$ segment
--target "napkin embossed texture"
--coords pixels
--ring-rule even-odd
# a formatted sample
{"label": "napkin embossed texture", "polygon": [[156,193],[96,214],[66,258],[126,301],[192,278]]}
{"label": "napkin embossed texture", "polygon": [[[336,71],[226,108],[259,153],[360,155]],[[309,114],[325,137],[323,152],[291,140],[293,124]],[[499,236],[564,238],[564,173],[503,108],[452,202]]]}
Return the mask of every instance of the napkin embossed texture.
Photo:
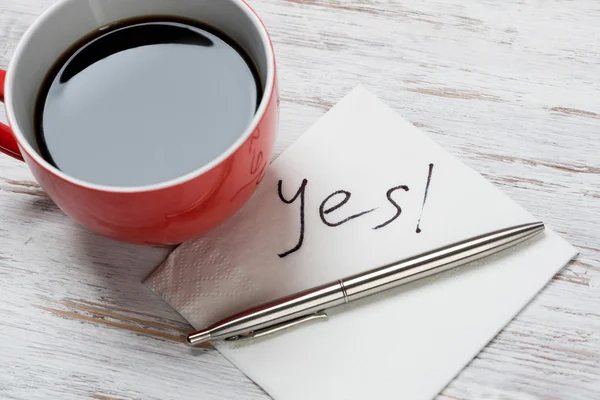
{"label": "napkin embossed texture", "polygon": [[[231,219],[201,238],[180,245],[144,282],[199,330],[223,318],[267,301],[492,230],[537,220],[475,171],[463,164],[359,85],[273,162],[253,198]],[[244,344],[216,343],[219,351],[276,399],[400,399],[417,400],[433,398],[512,319],[576,253],[573,247],[549,229],[538,237],[498,255],[328,311],[329,318]]]}

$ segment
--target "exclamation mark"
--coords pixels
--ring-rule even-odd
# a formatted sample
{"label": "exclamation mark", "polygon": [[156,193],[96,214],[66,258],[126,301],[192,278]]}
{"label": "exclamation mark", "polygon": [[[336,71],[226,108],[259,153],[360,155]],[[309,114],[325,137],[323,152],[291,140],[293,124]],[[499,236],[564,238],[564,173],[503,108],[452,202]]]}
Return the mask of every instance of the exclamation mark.
{"label": "exclamation mark", "polygon": [[416,233],[421,233],[420,225],[421,219],[425,205],[427,199],[429,187],[431,182],[432,174],[434,165],[435,164],[431,163],[429,165],[429,169],[427,181],[425,191],[423,203],[420,215],[418,221],[416,229]]}

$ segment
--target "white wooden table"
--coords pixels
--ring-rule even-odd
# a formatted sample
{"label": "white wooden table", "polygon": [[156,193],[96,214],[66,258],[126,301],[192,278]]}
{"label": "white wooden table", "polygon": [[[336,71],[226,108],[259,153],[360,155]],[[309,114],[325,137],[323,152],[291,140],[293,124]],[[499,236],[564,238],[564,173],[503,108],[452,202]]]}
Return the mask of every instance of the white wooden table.
{"label": "white wooden table", "polygon": [[[501,1],[433,0],[250,0],[272,33],[281,72],[282,115],[278,154],[356,84],[361,83],[536,215],[578,247],[581,255],[562,270],[528,307],[440,394],[439,399],[600,399],[600,4],[595,0],[505,0]],[[197,354],[180,342],[190,326],[139,282],[168,254],[169,248],[131,246],[107,240],[78,227],[59,211],[37,185],[25,165],[0,156],[0,399],[264,399],[269,397],[216,352]],[[1,0],[0,5],[0,67],[5,68],[23,31],[55,0]]]}

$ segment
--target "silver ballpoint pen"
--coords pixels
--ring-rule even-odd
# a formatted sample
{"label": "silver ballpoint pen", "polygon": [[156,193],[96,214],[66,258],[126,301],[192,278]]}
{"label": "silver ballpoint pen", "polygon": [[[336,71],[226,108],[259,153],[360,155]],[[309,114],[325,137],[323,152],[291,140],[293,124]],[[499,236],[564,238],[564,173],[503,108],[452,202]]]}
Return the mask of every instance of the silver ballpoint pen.
{"label": "silver ballpoint pen", "polygon": [[216,340],[237,341],[261,337],[309,321],[326,317],[325,310],[420,279],[493,254],[531,238],[544,230],[544,225],[541,221],[516,226],[492,232],[455,243],[396,262],[357,274],[264,304],[225,319],[208,328],[189,335],[187,339],[187,344],[194,345]]}

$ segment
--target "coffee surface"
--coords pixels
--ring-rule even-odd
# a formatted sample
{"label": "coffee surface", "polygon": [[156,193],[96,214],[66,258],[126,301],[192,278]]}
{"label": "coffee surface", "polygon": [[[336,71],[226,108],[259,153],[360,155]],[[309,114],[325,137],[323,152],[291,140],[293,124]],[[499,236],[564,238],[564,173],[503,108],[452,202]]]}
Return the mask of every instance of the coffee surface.
{"label": "coffee surface", "polygon": [[231,39],[206,27],[177,20],[139,21],[119,24],[86,39],[65,54],[49,75],[40,93],[36,110],[36,137],[40,151],[46,159],[67,174],[90,183],[113,186],[137,186],[161,183],[187,174],[214,160],[235,142],[248,127],[256,111],[261,95],[257,71],[247,55]]}

